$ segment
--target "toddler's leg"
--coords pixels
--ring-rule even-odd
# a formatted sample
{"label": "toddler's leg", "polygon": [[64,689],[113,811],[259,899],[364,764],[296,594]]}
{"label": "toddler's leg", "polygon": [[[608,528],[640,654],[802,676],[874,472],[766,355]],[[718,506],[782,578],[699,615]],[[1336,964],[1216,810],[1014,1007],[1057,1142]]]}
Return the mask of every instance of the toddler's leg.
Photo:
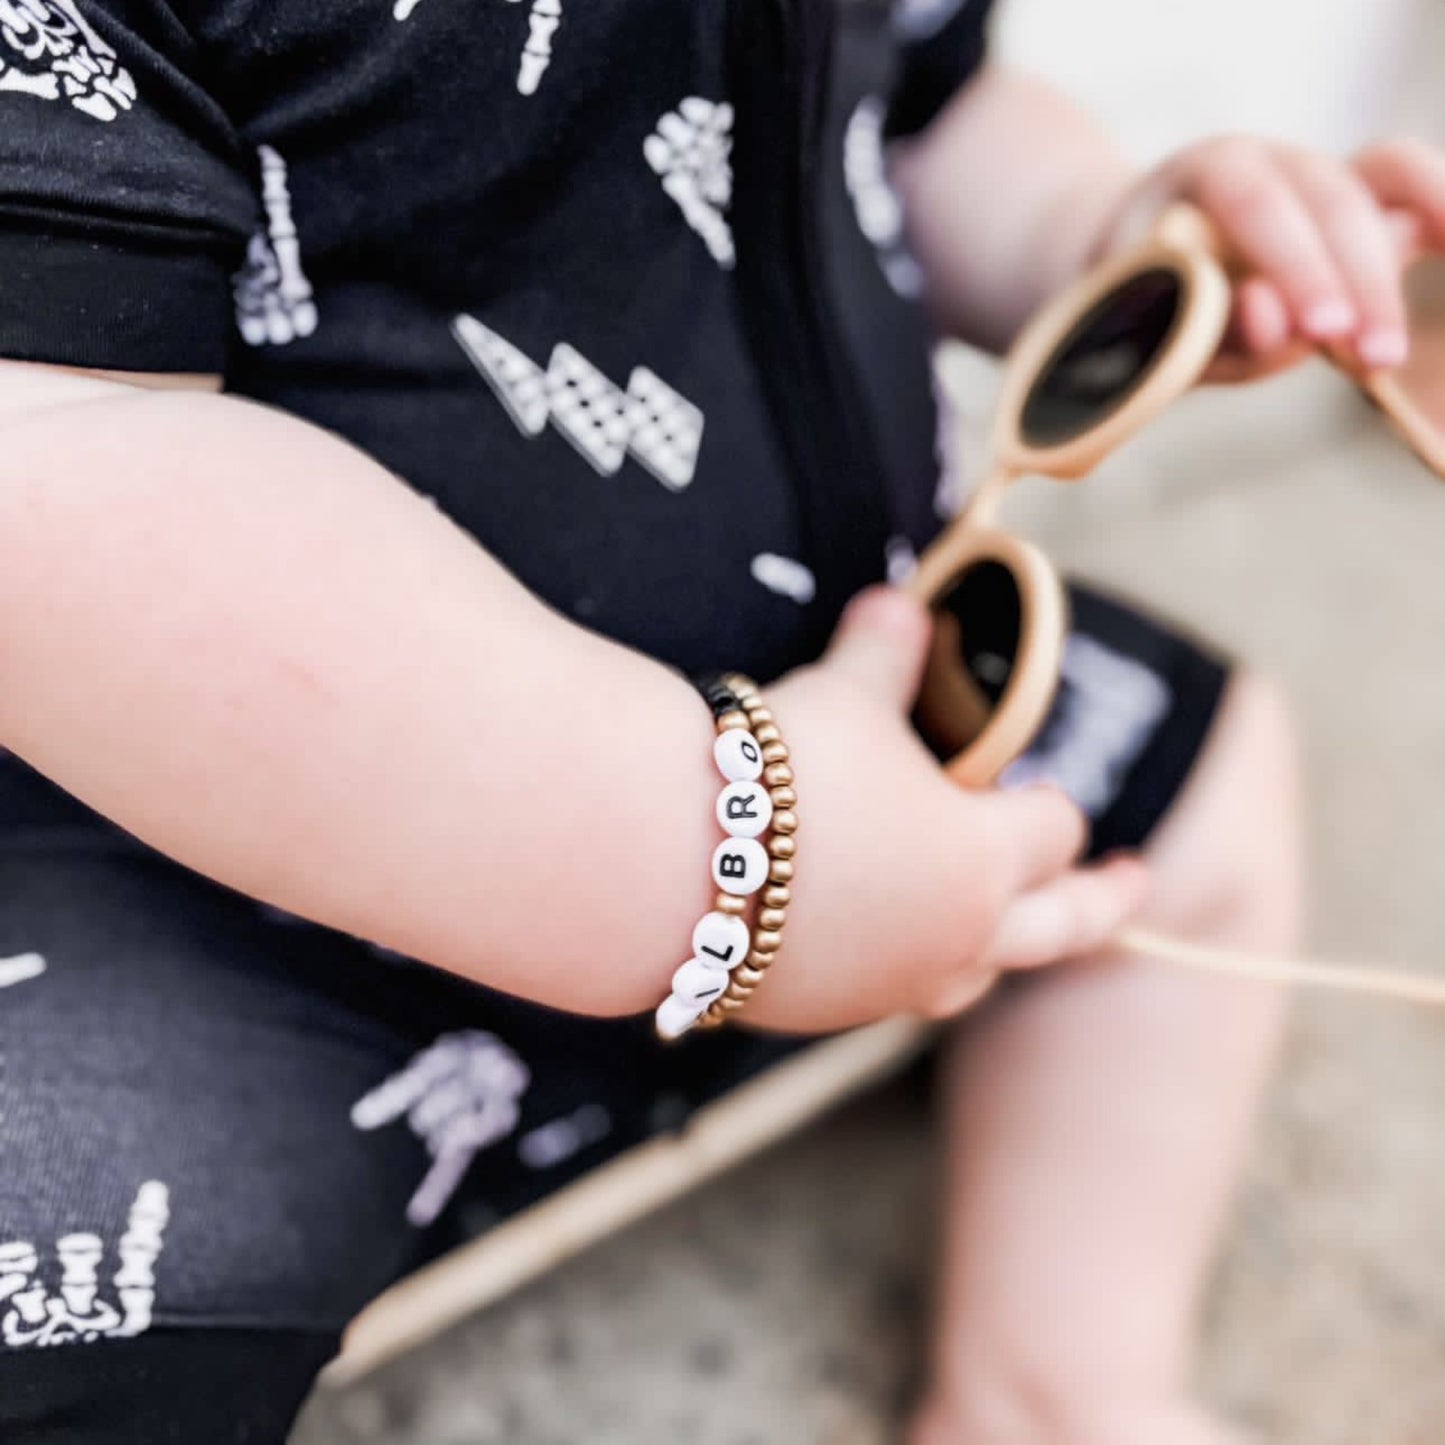
{"label": "toddler's leg", "polygon": [[[950,1152],[940,1316],[929,1395],[914,1427],[913,1445],[1201,1445],[1229,1438],[1188,1404],[1198,1294],[1285,1014],[1282,995],[1265,986],[1180,972],[1147,963],[1105,960],[1059,969],[1004,993],[962,1029],[945,1071]],[[1147,923],[1195,940],[1262,950],[1290,949],[1296,932],[1299,852],[1293,745],[1282,707],[1261,683],[1236,678],[1191,781],[1148,849],[1157,880]]]}

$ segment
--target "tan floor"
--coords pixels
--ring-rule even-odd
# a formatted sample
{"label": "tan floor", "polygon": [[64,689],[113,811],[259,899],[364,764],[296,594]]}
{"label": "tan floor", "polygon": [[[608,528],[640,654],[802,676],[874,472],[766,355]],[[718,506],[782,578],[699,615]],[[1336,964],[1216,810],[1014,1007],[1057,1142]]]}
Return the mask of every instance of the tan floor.
{"label": "tan floor", "polygon": [[[1334,378],[1317,370],[1244,393],[1198,395],[1139,441],[1090,486],[1068,494],[1036,482],[1013,509],[1059,558],[1182,615],[1275,672],[1295,699],[1306,741],[1313,805],[1316,945],[1336,955],[1379,957],[1445,971],[1445,487],[1429,481]],[[314,1406],[297,1445],[385,1440],[400,1445],[675,1445],[881,1442],[889,1439],[914,1381],[928,1277],[928,1132],[917,1098],[898,1088],[853,1110],[360,1385]],[[1207,1387],[1279,1445],[1439,1445],[1445,1422],[1445,1019],[1369,1002],[1305,1000],[1214,1298]]]}

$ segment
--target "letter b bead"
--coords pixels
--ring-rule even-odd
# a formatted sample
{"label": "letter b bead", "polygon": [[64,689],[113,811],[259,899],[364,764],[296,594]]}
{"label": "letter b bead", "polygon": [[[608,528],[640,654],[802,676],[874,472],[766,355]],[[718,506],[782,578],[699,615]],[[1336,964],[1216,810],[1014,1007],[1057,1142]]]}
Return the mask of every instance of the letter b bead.
{"label": "letter b bead", "polygon": [[718,845],[713,857],[712,870],[714,880],[718,887],[728,893],[739,896],[749,895],[757,891],[768,877],[771,861],[764,847],[752,838],[728,838]]}
{"label": "letter b bead", "polygon": [[720,733],[714,744],[714,755],[717,766],[723,777],[731,781],[752,782],[760,778],[764,767],[761,745],[746,729],[734,728]]}
{"label": "letter b bead", "polygon": [[768,828],[774,813],[773,803],[765,787],[759,782],[739,782],[730,783],[719,795],[716,811],[718,821],[725,831],[735,837],[756,838]]}

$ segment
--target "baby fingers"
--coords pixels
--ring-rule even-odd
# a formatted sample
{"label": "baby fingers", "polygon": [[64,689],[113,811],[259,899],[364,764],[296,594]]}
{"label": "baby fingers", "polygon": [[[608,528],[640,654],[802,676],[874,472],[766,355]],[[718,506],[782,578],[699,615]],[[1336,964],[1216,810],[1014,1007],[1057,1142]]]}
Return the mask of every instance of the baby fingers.
{"label": "baby fingers", "polygon": [[1140,907],[1148,892],[1149,876],[1146,867],[1135,858],[1119,857],[1102,864],[1072,870],[1014,900],[1005,910],[983,963],[987,972],[1036,968],[1068,958],[1080,957],[1101,951]]}
{"label": "baby fingers", "polygon": [[1351,345],[1363,364],[1371,368],[1391,368],[1404,364],[1408,350],[1407,318],[1397,249],[1382,203],[1354,170],[1336,159],[1309,151],[1282,149],[1277,153],[1279,167],[1308,211],[1348,294],[1357,320]]}

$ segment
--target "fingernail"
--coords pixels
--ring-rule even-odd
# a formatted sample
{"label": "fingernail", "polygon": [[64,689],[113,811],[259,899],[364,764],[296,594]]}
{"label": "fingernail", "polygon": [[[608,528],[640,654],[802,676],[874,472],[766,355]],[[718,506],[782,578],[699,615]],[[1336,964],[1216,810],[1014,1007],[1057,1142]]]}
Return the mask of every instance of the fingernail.
{"label": "fingernail", "polygon": [[1304,318],[1305,330],[1320,338],[1342,335],[1350,331],[1356,323],[1354,309],[1348,302],[1341,299],[1330,299],[1313,304],[1306,312]]}
{"label": "fingernail", "polygon": [[1361,338],[1359,344],[1359,355],[1366,365],[1380,369],[1389,369],[1402,365],[1407,358],[1409,346],[1408,337],[1404,332],[1393,328],[1378,328],[1366,332]]}

